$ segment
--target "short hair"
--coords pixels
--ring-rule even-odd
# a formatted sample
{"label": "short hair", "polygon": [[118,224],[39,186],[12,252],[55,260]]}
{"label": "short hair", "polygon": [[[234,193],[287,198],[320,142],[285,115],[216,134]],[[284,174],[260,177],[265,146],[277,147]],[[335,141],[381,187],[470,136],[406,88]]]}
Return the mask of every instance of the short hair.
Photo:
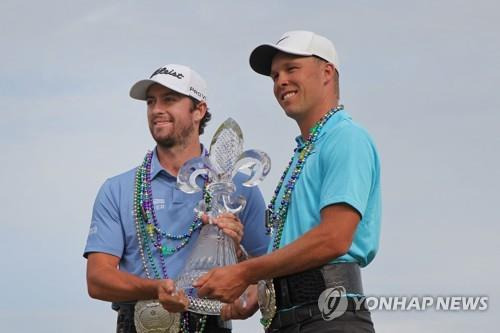
{"label": "short hair", "polygon": [[[207,106],[207,110],[205,114],[201,120],[199,124],[199,128],[198,129],[199,135],[203,134],[204,133],[204,129],[209,121],[210,121],[212,116]],[[195,97],[188,96],[192,103],[192,107],[191,111],[193,111],[198,105],[201,101],[194,98]]]}
{"label": "short hair", "polygon": [[313,56],[315,60],[319,63],[324,63],[328,64],[328,63],[332,65],[335,71],[334,72],[333,80],[334,86],[334,92],[338,100],[340,98],[339,87],[339,74],[337,69],[334,64],[330,63],[327,61],[319,57],[315,56]]}

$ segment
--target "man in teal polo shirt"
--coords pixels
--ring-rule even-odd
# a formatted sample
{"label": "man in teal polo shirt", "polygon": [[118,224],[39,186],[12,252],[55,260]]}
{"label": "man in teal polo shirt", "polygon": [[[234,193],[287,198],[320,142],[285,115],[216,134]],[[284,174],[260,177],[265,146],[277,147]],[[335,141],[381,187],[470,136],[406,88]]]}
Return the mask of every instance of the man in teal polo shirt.
{"label": "man in teal polo shirt", "polygon": [[[297,122],[301,133],[296,139],[297,147],[290,163],[280,181],[269,206],[269,225],[273,230],[273,239],[268,255],[246,261],[237,265],[211,271],[197,282],[200,294],[221,299],[226,302],[234,302],[247,286],[259,282],[259,302],[263,316],[262,324],[271,332],[374,332],[369,311],[355,298],[363,294],[360,270],[372,261],[378,249],[381,211],[379,159],[376,149],[368,133],[354,122],[339,103],[339,64],[334,46],[328,39],[308,31],[293,31],[284,34],[275,44],[260,45],[250,55],[250,65],[257,73],[272,77],[274,95],[286,114]],[[245,307],[237,300],[224,314],[227,318],[242,318],[256,310],[257,304],[249,304]],[[341,296],[332,303],[332,296]]]}

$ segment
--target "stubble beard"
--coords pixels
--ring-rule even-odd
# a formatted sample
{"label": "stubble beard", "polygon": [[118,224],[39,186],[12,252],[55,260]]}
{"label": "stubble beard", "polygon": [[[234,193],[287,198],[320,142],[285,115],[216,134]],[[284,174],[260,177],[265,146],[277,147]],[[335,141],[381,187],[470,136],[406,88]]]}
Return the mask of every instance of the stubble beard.
{"label": "stubble beard", "polygon": [[183,147],[187,145],[189,137],[193,134],[194,130],[194,126],[191,122],[191,124],[183,127],[180,131],[175,131],[169,135],[163,138],[158,138],[153,133],[153,137],[157,144],[159,146],[163,148],[168,149],[178,146]]}

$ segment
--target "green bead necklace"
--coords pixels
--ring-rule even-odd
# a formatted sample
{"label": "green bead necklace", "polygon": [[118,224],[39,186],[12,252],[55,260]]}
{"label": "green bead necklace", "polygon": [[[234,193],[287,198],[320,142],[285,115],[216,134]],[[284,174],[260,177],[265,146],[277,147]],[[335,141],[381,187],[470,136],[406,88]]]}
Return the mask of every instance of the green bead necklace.
{"label": "green bead necklace", "polygon": [[[165,257],[170,256],[185,246],[189,241],[194,231],[200,229],[202,224],[201,220],[199,216],[195,216],[187,232],[181,235],[173,235],[162,231],[159,225],[154,207],[151,183],[151,164],[153,155],[152,151],[148,151],[142,164],[137,169],[135,176],[133,207],[133,214],[141,259],[147,278],[162,279],[168,279]],[[189,333],[189,328],[188,313],[185,311],[180,328],[180,332]],[[207,178],[205,180],[203,190],[203,197],[209,211],[210,209],[211,198],[206,188]],[[170,248],[162,244],[163,239],[167,239],[181,241],[176,247]],[[203,333],[206,324],[207,316],[200,317],[200,329],[195,330],[198,333]],[[156,249],[157,257],[153,254],[152,247]],[[159,266],[155,261],[155,257],[159,262]],[[153,274],[151,275],[149,266]],[[157,268],[160,266],[161,270]]]}
{"label": "green bead necklace", "polygon": [[[279,248],[287,216],[288,210],[291,200],[293,190],[305,165],[306,160],[314,149],[314,145],[323,127],[330,118],[337,112],[343,110],[344,106],[340,104],[339,106],[329,111],[313,126],[307,139],[302,147],[297,146],[294,150],[294,153],[288,165],[285,169],[275,190],[272,198],[268,206],[266,223],[266,227],[269,232],[273,231],[274,235],[273,244],[273,251]],[[276,207],[276,201],[278,196],[284,183],[284,181],[293,163],[296,152],[300,152],[294,169],[284,191],[279,207]]]}

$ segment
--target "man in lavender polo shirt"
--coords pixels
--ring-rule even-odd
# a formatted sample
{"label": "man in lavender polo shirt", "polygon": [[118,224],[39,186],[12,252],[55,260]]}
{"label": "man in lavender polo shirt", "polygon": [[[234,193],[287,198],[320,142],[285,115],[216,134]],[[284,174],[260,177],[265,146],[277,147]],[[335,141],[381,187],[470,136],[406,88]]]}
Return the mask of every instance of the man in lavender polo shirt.
{"label": "man in lavender polo shirt", "polygon": [[[205,80],[197,73],[188,67],[180,65],[167,65],[155,71],[149,79],[139,81],[131,88],[130,95],[133,99],[146,100],[148,124],[152,135],[157,144],[153,152],[149,154],[152,203],[160,229],[167,234],[184,236],[183,240],[164,237],[160,244],[172,252],[163,253],[163,259],[159,260],[159,251],[150,245],[151,253],[140,247],[140,237],[137,233],[134,209],[134,193],[138,167],[106,180],[98,192],[93,209],[92,220],[84,255],[87,260],[87,281],[89,295],[93,298],[113,302],[113,308],[119,312],[117,332],[124,333],[136,332],[133,317],[133,306],[136,301],[142,300],[159,299],[164,307],[172,313],[186,310],[186,298],[181,294],[175,293],[173,283],[188,258],[199,234],[199,228],[190,234],[189,228],[197,224],[193,209],[202,198],[202,193],[186,194],[176,187],[176,177],[180,168],[186,161],[207,153],[200,143],[199,137],[210,118],[206,102],[207,90]],[[238,217],[231,215],[216,218],[215,223],[238,244],[241,244],[251,256],[258,256],[265,253],[269,242],[265,232],[264,219],[265,204],[258,188],[241,187],[244,175],[236,175],[237,194],[247,198],[247,205]],[[230,324],[215,316],[209,316],[204,325],[205,332],[230,332]],[[161,278],[148,278],[145,269],[149,259],[161,263],[157,268],[161,273]],[[199,318],[189,312],[190,331],[198,331]],[[187,243],[182,245],[187,238]]]}

